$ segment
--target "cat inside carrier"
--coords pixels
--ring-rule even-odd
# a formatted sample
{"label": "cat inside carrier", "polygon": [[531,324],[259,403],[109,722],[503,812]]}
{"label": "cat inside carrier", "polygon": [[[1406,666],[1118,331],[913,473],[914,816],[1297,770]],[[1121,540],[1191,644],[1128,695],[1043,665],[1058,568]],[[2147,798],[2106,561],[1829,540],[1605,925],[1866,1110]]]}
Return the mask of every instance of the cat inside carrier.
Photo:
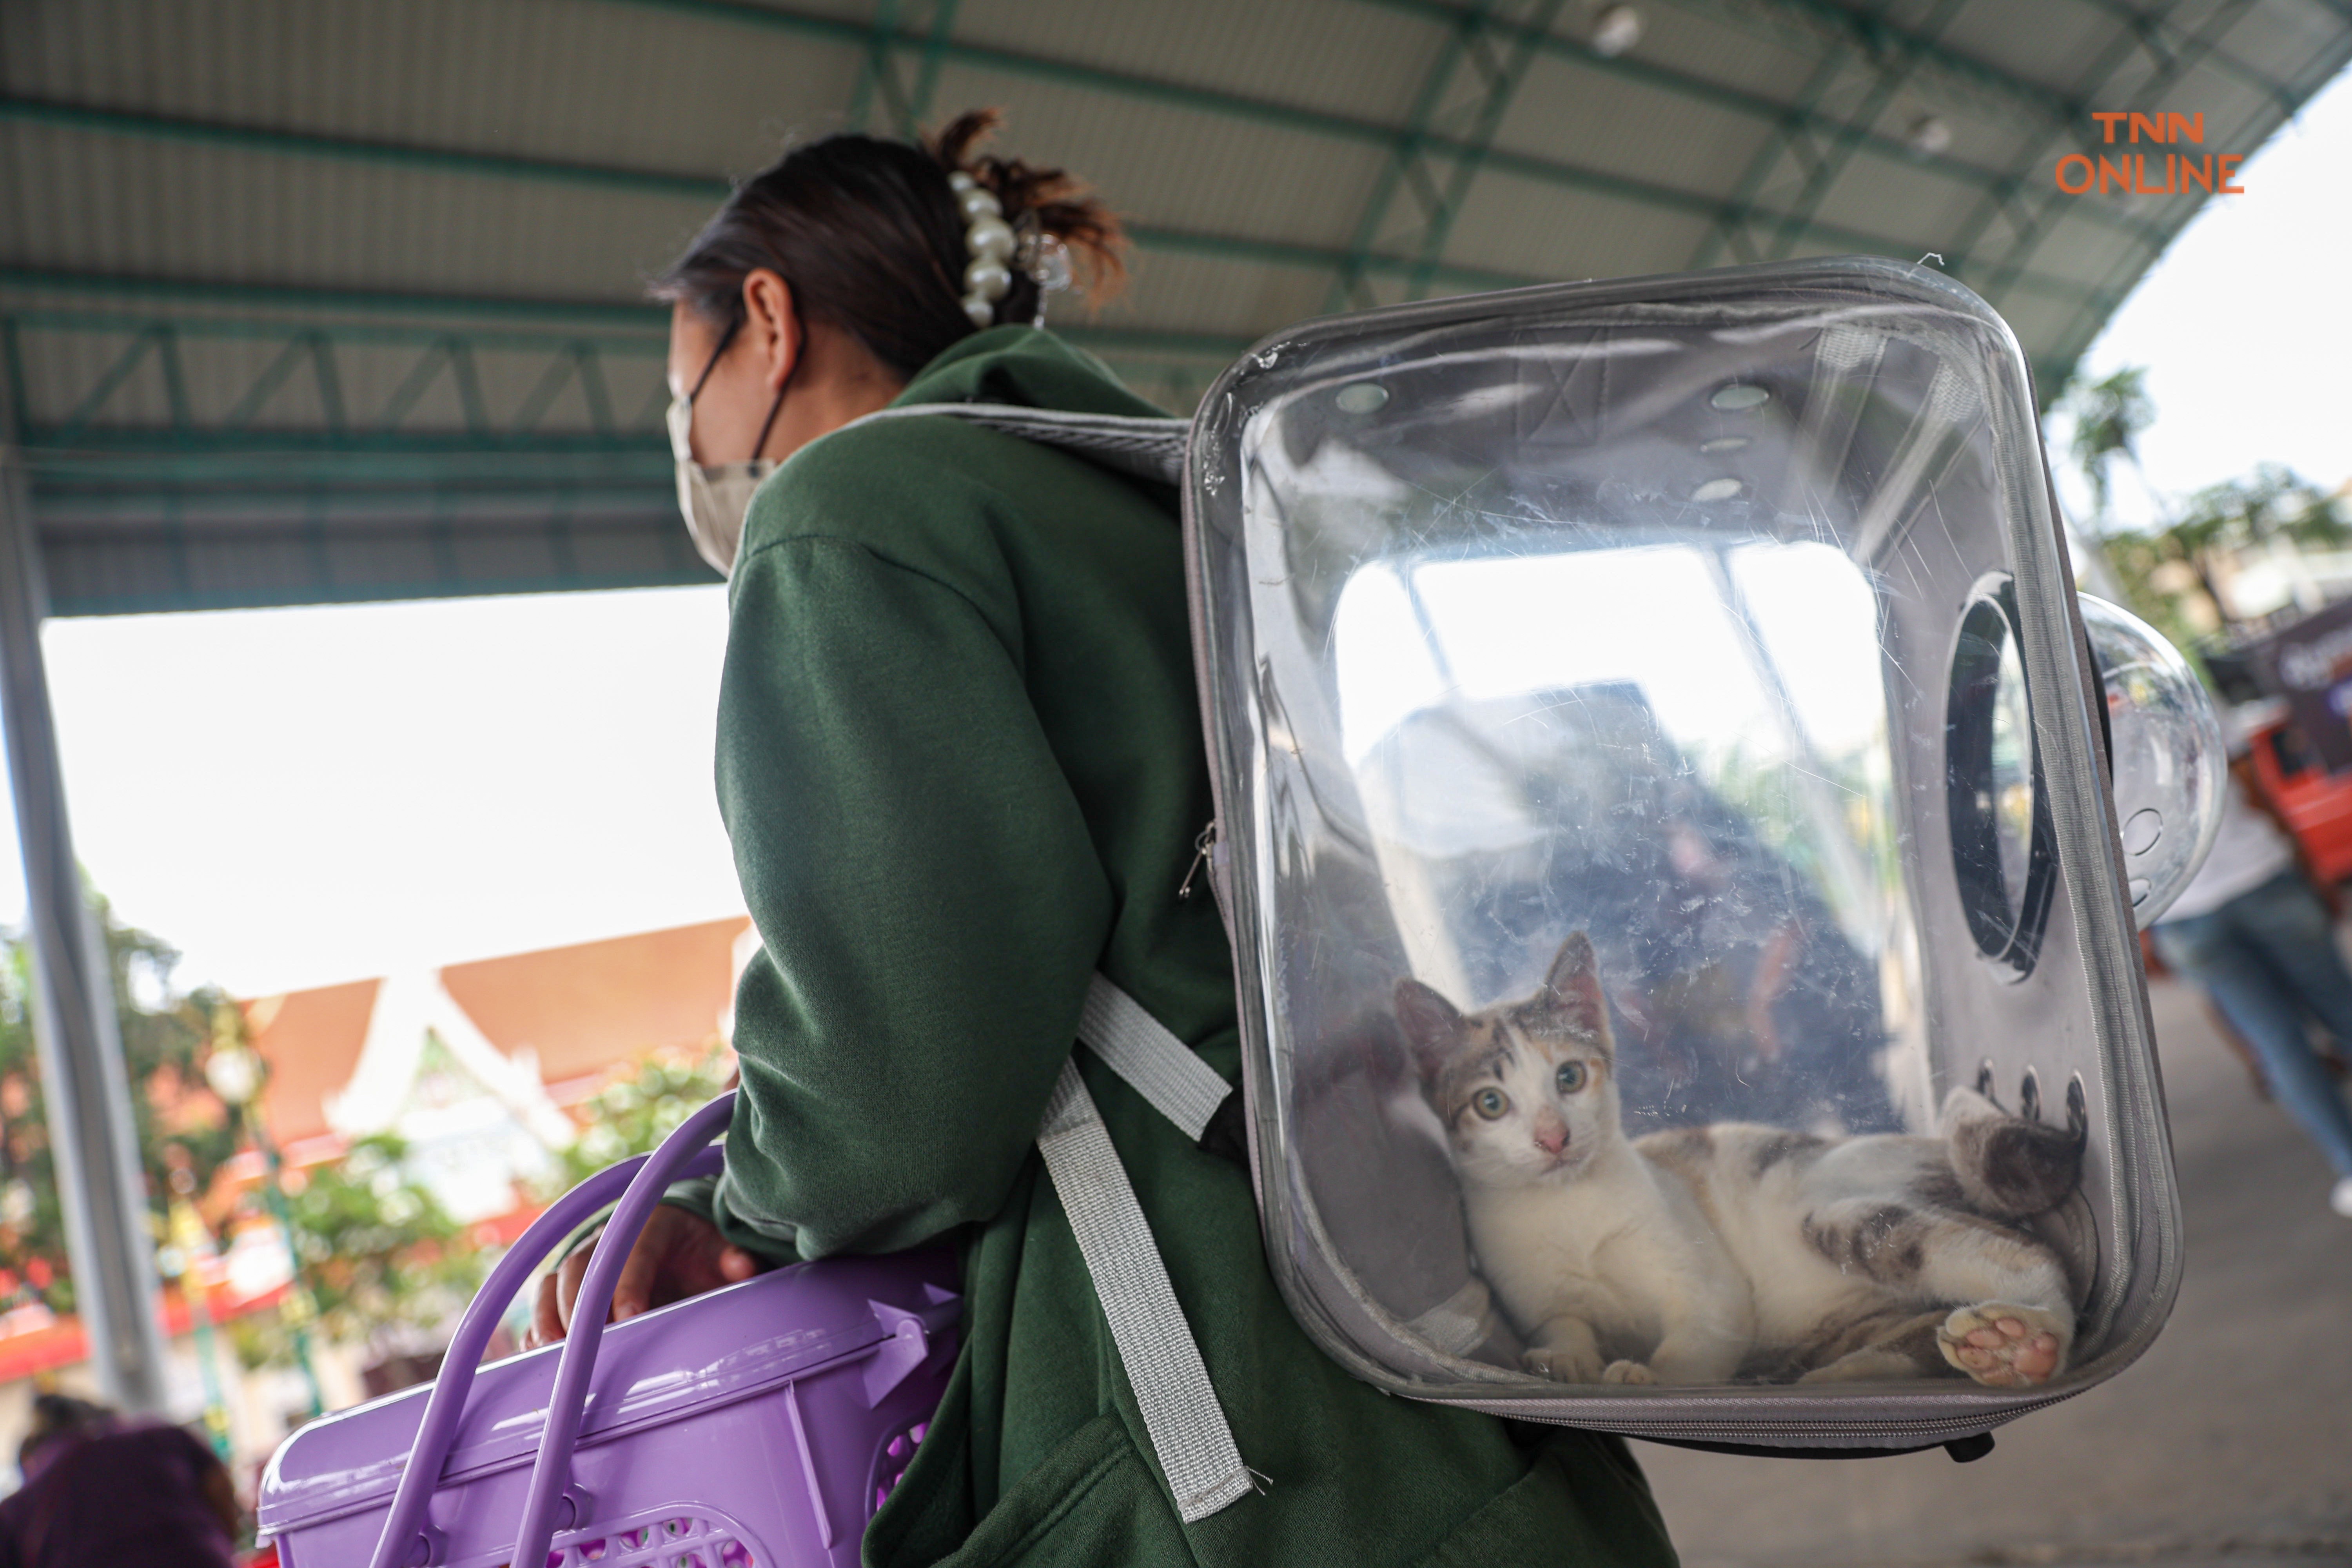
{"label": "cat inside carrier", "polygon": [[1192,430],[1186,499],[1201,663],[1219,801],[1218,884],[1236,942],[1256,1164],[1270,1254],[1294,1309],[1334,1356],[1393,1392],[1663,1437],[1835,1447],[1916,1445],[1974,1431],[2107,1376],[2143,1349],[2167,1312],[2179,1274],[2178,1217],[2136,936],[2194,870],[2215,828],[2224,763],[2212,711],[2178,654],[2124,611],[2075,595],[2017,342],[1982,301],[1931,270],[1854,258],[1517,292],[1321,322],[1263,344],[1215,388]]}

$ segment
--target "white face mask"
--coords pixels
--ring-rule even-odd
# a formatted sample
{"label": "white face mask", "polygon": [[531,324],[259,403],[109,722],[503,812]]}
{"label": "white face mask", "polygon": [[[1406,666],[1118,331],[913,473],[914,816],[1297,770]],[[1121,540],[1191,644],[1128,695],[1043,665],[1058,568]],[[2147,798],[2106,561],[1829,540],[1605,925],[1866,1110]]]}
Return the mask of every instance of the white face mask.
{"label": "white face mask", "polygon": [[679,507],[689,533],[701,557],[723,575],[730,575],[740,547],[748,506],[761,481],[780,465],[766,459],[704,466],[694,460],[690,444],[691,400],[682,396],[672,400],[667,416]]}
{"label": "white face mask", "polygon": [[[730,576],[739,552],[750,500],[761,481],[780,465],[775,460],[761,459],[715,465],[703,465],[694,459],[691,439],[693,401],[733,338],[740,321],[722,336],[691,393],[672,398],[667,415],[679,506],[689,533],[701,557],[723,575]],[[781,388],[754,447],[763,446],[782,403]]]}

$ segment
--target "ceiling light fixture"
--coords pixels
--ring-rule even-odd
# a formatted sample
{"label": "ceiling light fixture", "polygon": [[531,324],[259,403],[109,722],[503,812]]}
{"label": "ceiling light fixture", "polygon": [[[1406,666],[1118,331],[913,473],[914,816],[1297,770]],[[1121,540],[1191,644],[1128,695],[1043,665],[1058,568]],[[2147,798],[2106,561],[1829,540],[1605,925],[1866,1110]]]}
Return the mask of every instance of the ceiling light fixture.
{"label": "ceiling light fixture", "polygon": [[1591,47],[1602,58],[1615,58],[1628,52],[1638,43],[1643,29],[1643,16],[1632,5],[1616,4],[1605,6],[1596,15],[1591,37]]}

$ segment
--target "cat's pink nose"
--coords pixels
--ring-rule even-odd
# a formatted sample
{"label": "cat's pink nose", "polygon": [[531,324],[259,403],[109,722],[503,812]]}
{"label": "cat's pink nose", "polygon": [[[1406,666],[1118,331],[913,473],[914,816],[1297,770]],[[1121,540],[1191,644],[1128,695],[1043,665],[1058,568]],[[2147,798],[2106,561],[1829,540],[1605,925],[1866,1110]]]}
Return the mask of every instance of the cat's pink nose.
{"label": "cat's pink nose", "polygon": [[1569,1131],[1564,1122],[1556,1120],[1539,1122],[1535,1129],[1534,1137],[1538,1145],[1549,1153],[1556,1155],[1563,1151],[1569,1142]]}

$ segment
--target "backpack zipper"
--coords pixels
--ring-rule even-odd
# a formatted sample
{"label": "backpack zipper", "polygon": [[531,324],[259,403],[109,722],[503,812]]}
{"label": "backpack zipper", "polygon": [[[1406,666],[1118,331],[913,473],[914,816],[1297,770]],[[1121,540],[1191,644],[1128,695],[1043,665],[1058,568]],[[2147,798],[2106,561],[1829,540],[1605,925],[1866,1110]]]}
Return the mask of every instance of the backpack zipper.
{"label": "backpack zipper", "polygon": [[1217,837],[1217,822],[1213,818],[1203,828],[1196,839],[1196,853],[1176,895],[1180,900],[1190,900],[1194,881],[1209,860]]}

